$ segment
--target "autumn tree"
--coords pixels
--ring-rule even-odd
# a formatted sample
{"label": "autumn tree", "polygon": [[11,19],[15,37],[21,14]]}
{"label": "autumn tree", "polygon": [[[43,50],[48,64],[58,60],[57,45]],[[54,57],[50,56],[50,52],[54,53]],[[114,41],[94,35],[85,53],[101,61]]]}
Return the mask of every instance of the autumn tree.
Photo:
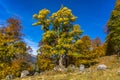
{"label": "autumn tree", "polygon": [[105,56],[106,55],[105,50],[106,52],[106,44],[101,42],[101,39],[98,37],[96,37],[93,41],[92,39],[92,44],[93,52],[94,56],[92,57],[98,58],[102,56]]}
{"label": "autumn tree", "polygon": [[[9,18],[7,21],[7,22],[6,26],[1,28],[0,31],[0,74],[1,72],[0,77],[1,78],[7,75],[7,74],[11,74],[13,73],[7,73],[10,72],[14,72],[13,74],[18,73],[13,71],[18,67],[15,67],[15,65],[12,65],[12,63],[16,62],[13,60],[17,60],[23,59],[23,57],[27,54],[27,50],[26,45],[22,39],[22,35],[23,35],[21,32],[22,27],[20,21],[16,18]],[[21,65],[19,63],[17,63],[21,61],[16,61],[18,62],[15,64],[19,65],[17,64]],[[14,67],[14,68],[13,70],[11,67]],[[19,72],[21,71],[19,70],[18,70]],[[21,66],[20,68],[22,68]],[[5,68],[7,69],[4,69]]]}
{"label": "autumn tree", "polygon": [[51,59],[54,59],[50,57],[55,56],[54,58],[58,59],[58,63],[61,68],[63,67],[63,57],[67,56],[68,55],[72,55],[73,53],[72,54],[72,49],[75,43],[80,39],[80,34],[83,32],[80,30],[80,26],[75,24],[74,26],[73,22],[76,20],[76,16],[73,15],[71,10],[66,7],[61,7],[58,11],[54,13],[51,16],[47,15],[51,12],[49,10],[45,9],[40,10],[38,14],[34,14],[33,17],[33,18],[37,20],[37,22],[33,24],[34,26],[37,25],[41,25],[43,32],[44,30],[43,36],[41,41],[41,45],[39,50],[37,51],[41,52],[41,54],[46,58],[44,59],[48,59],[48,61],[51,61]]}
{"label": "autumn tree", "polygon": [[120,50],[120,0],[116,0],[116,4],[114,10],[112,12],[110,19],[107,24],[108,32],[107,39],[106,37],[107,48],[107,52],[105,52],[109,55],[114,54],[118,54],[119,56]]}
{"label": "autumn tree", "polygon": [[90,51],[92,47],[92,43],[90,37],[88,36],[83,36],[81,39],[82,43],[81,48],[80,52],[81,51],[80,53],[84,54]]}
{"label": "autumn tree", "polygon": [[74,52],[78,51],[77,52],[77,55],[74,55],[72,59],[74,59],[71,61],[74,61],[75,65],[78,66],[80,65],[78,64],[86,64],[84,65],[89,66],[96,61],[93,60],[95,59],[94,55],[95,55],[93,52],[92,39],[91,41],[90,37],[85,35],[84,37],[83,35],[79,41],[79,43],[77,42],[78,43],[74,45],[75,50],[76,49]]}
{"label": "autumn tree", "polygon": [[93,41],[92,39],[92,43],[94,47],[97,47],[101,45],[102,43],[99,37],[96,37]]}
{"label": "autumn tree", "polygon": [[85,35],[86,36],[82,36],[79,41],[76,42],[73,48],[73,53],[78,53],[76,54],[72,54],[74,55],[70,56],[70,62],[73,62],[71,63],[77,66],[79,66],[79,64],[83,64],[87,66],[89,66],[96,63],[96,60],[95,59],[105,55],[105,47],[103,43],[102,45],[100,38],[98,38],[98,37],[93,40],[90,39],[90,37]]}

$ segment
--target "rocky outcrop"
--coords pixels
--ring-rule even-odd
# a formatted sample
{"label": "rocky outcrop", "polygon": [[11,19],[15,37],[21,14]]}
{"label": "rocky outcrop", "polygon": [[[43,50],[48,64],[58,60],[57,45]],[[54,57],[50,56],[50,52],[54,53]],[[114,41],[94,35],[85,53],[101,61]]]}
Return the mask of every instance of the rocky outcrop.
{"label": "rocky outcrop", "polygon": [[29,73],[29,71],[25,70],[21,72],[21,78],[26,77]]}

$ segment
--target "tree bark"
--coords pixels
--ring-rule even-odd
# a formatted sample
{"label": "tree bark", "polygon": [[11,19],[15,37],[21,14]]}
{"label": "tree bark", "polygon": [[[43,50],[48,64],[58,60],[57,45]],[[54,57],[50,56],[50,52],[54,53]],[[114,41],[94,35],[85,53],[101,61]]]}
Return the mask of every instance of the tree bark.
{"label": "tree bark", "polygon": [[64,70],[63,62],[63,58],[61,54],[60,53],[59,62],[59,67],[62,69],[60,70]]}

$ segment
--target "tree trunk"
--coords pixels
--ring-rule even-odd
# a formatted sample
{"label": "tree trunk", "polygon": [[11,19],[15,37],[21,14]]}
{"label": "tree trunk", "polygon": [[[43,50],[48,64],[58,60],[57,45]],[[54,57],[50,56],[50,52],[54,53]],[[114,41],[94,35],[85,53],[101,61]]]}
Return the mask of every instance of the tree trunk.
{"label": "tree trunk", "polygon": [[59,66],[63,72],[64,69],[63,62],[63,58],[61,54],[60,53],[59,62]]}
{"label": "tree trunk", "polygon": [[64,62],[65,60],[65,68],[67,68],[68,64],[68,57],[65,53]]}

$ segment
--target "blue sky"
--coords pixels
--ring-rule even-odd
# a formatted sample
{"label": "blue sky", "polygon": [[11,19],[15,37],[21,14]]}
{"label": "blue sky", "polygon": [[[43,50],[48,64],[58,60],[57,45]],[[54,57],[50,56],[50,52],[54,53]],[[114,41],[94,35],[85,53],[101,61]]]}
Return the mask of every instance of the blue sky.
{"label": "blue sky", "polygon": [[114,8],[115,2],[115,0],[0,0],[0,24],[3,23],[5,23],[6,19],[10,18],[8,17],[16,16],[20,18],[23,28],[22,32],[25,34],[24,39],[26,43],[32,47],[35,54],[38,47],[38,43],[42,37],[42,34],[43,32],[39,26],[38,27],[34,27],[33,28],[32,23],[36,21],[32,18],[32,16],[34,13],[38,13],[38,11],[44,8],[50,9],[51,13],[55,12],[60,8],[62,4],[67,7],[71,9],[74,15],[78,17],[75,23],[79,24],[84,32],[83,31],[83,35],[87,35],[90,36],[91,39],[93,39],[97,37],[100,37],[103,43],[105,40],[106,34],[104,32],[104,28],[106,24],[109,19],[111,13]]}

